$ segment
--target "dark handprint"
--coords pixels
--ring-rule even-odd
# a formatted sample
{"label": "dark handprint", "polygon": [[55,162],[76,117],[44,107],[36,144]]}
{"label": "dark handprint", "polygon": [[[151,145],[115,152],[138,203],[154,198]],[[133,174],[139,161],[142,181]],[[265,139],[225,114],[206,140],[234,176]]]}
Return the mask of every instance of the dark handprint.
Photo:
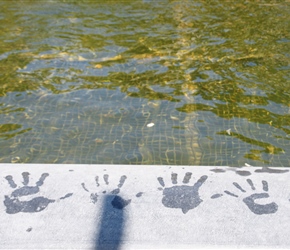
{"label": "dark handprint", "polygon": [[[174,208],[181,208],[181,209],[184,214],[188,212],[190,209],[194,209],[196,207],[203,201],[200,197],[198,193],[199,189],[206,180],[208,177],[204,175],[192,186],[188,185],[184,185],[174,186],[168,188],[160,189],[163,190],[163,195],[162,202],[165,207]],[[187,184],[191,178],[192,173],[188,172],[189,173],[186,173],[184,178],[183,181],[184,184]],[[177,174],[173,173],[171,175],[172,184],[177,184]],[[161,186],[165,188],[165,185],[162,177],[159,177],[158,180]]]}
{"label": "dark handprint", "polygon": [[[259,215],[266,214],[276,213],[278,209],[278,205],[274,202],[273,202],[266,204],[260,204],[256,203],[256,200],[261,199],[269,198],[268,189],[268,185],[267,181],[263,180],[262,183],[263,193],[254,193],[244,198],[243,197],[243,201],[252,212]],[[232,184],[239,190],[243,193],[246,193],[246,189],[245,191],[236,181]],[[256,189],[251,179],[247,179],[247,181],[252,190],[256,190]],[[236,198],[239,197],[239,196],[227,190],[223,192],[227,193],[226,194]],[[216,199],[214,198],[218,198],[222,196],[222,194],[216,194],[211,197],[211,198]]]}
{"label": "dark handprint", "polygon": [[[23,178],[23,182],[22,182],[24,186],[17,188],[17,186],[13,180],[13,177],[10,175],[6,176],[5,178],[8,182],[11,188],[15,189],[9,196],[5,194],[4,204],[6,207],[6,212],[9,214],[13,214],[21,212],[30,213],[39,212],[45,209],[50,203],[54,203],[56,200],[49,199],[42,196],[36,197],[30,200],[26,200],[20,201],[21,197],[37,194],[40,190],[39,187],[43,185],[44,181],[49,174],[47,173],[43,173],[38,181],[37,181],[35,186],[28,186],[29,180],[29,172],[23,172],[22,174]],[[59,199],[64,199],[69,197],[73,194],[70,193]]]}

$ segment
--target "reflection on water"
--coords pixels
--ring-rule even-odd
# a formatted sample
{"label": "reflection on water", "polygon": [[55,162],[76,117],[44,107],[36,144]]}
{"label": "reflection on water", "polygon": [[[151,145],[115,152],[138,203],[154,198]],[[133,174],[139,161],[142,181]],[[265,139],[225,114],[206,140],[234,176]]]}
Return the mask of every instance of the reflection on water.
{"label": "reflection on water", "polygon": [[239,1],[239,3],[220,1],[208,3],[201,1],[138,1],[105,1],[63,1],[58,3],[51,1],[34,1],[0,2],[0,162],[115,164],[223,165],[240,166],[246,163],[255,166],[290,166],[290,56],[289,51],[290,3],[270,3],[266,1]]}

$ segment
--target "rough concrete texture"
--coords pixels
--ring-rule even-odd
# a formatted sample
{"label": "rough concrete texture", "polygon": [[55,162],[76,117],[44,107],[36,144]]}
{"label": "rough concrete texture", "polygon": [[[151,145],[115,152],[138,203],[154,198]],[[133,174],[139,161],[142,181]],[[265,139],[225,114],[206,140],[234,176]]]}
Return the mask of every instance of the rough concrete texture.
{"label": "rough concrete texture", "polygon": [[290,247],[290,174],[288,168],[278,168],[246,167],[241,168],[221,167],[169,166],[78,165],[21,164],[0,164],[0,229],[1,241],[0,248],[5,249],[132,249],[183,248],[266,247],[279,248]]}

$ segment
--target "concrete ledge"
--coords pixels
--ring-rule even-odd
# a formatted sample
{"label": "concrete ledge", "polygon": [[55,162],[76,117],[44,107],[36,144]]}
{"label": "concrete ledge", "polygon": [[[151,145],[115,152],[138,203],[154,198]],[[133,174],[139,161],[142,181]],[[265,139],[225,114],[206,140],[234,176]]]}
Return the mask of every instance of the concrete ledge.
{"label": "concrete ledge", "polygon": [[25,164],[0,164],[0,219],[1,249],[130,249],[183,248],[208,247],[213,248],[236,247],[268,247],[281,248],[290,247],[290,174],[288,168],[245,167],[241,168],[221,167],[173,166],[75,165]]}

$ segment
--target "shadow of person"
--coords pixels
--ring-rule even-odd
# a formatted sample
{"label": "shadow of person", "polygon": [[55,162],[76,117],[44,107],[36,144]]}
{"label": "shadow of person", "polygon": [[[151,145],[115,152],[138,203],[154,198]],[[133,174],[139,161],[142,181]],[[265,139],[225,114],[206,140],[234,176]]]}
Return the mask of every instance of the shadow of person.
{"label": "shadow of person", "polygon": [[125,224],[125,217],[123,209],[129,201],[124,200],[123,198],[117,195],[105,195],[103,199],[102,211],[98,225],[99,225],[97,232],[96,239],[95,250],[116,250],[120,249],[121,244],[123,235],[123,231]]}

